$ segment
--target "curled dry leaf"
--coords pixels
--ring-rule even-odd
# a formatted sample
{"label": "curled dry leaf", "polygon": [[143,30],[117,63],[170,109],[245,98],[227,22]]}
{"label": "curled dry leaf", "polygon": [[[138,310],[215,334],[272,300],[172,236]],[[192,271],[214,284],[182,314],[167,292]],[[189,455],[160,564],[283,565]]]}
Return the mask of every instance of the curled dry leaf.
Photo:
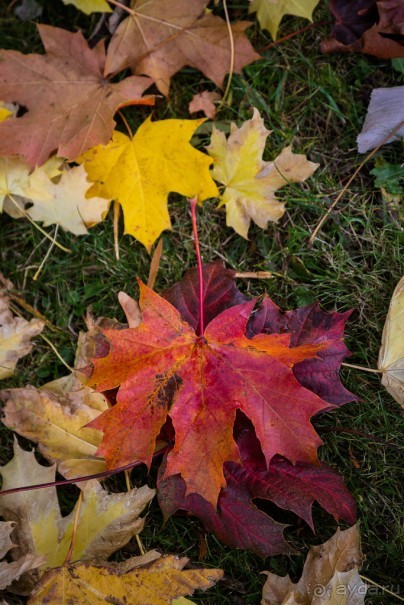
{"label": "curled dry leaf", "polygon": [[[131,5],[133,11],[119,26],[113,36],[108,48],[105,74],[112,74],[129,66],[134,74],[146,74],[152,78],[162,94],[168,95],[171,77],[185,65],[199,69],[220,88],[225,76],[230,71],[231,59],[231,47],[226,21],[206,10],[208,0],[132,0]],[[260,58],[254,50],[243,31],[252,23],[239,21],[231,24],[234,43],[234,72],[239,73],[243,67]]]}
{"label": "curled dry leaf", "polygon": [[194,95],[189,105],[189,112],[193,113],[201,111],[209,118],[213,120],[216,115],[216,108],[215,103],[221,100],[222,96],[218,93],[214,91],[208,91],[206,90]]}
{"label": "curled dry leaf", "polygon": [[268,30],[275,41],[278,29],[281,21],[284,15],[288,14],[312,20],[312,14],[314,9],[320,1],[318,0],[250,0],[250,5],[249,12],[256,12],[259,23],[262,28]]}
{"label": "curled dry leaf", "polygon": [[[38,567],[44,563],[43,557],[38,557],[31,554],[28,554],[13,562],[0,562],[0,590],[3,590],[10,585],[13,581],[18,580],[22,574]],[[11,541],[10,536],[15,526],[15,522],[4,522],[0,521],[0,559],[2,559],[11,549],[15,547],[14,543]]]}
{"label": "curled dry leaf", "polygon": [[[83,498],[78,517],[78,523],[71,561],[105,559],[128,542],[132,536],[139,533],[143,527],[144,519],[139,518],[140,513],[153,497],[155,492],[146,486],[123,493],[108,494],[96,481],[87,482],[82,490]],[[45,561],[40,569],[57,567],[63,564],[70,546],[77,505],[67,517],[62,517],[55,486],[35,491],[35,497],[29,492],[21,492],[0,496],[0,515],[7,520],[15,521],[18,525],[15,529],[17,547],[13,552],[17,556],[28,554],[43,556]],[[23,451],[15,441],[14,448],[14,458],[0,470],[3,480],[2,490],[55,481],[55,467],[45,467],[37,463],[33,452]]]}
{"label": "curled dry leaf", "polygon": [[107,602],[130,605],[171,605],[174,598],[191,594],[197,589],[206,590],[222,577],[223,571],[215,569],[198,569],[186,570],[182,569],[189,560],[172,556],[165,556],[144,567],[136,568],[126,573],[121,573],[118,566],[112,569],[107,566],[97,567],[86,565],[65,566],[46,573],[28,601],[28,605],[67,605],[71,603],[85,603],[89,605],[103,605]]}
{"label": "curled dry leaf", "polygon": [[[379,88],[372,91],[370,100],[364,124],[360,133],[357,138],[358,148],[359,153],[364,153],[375,148],[383,142],[387,144],[404,138],[404,106],[403,102],[404,94],[404,86],[387,88]],[[392,137],[385,141],[386,136],[392,131],[401,125]]]}
{"label": "curled dry leaf", "polygon": [[359,605],[363,604],[366,592],[366,586],[362,581],[358,573],[358,569],[364,559],[360,549],[360,540],[358,527],[356,525],[345,531],[337,530],[333,537],[322,545],[311,547],[304,566],[302,576],[298,583],[293,583],[288,576],[281,577],[266,571],[267,579],[263,589],[263,598],[260,605],[337,605],[346,604]]}
{"label": "curled dry leaf", "polygon": [[239,128],[232,122],[230,137],[226,140],[225,134],[214,127],[210,144],[206,149],[214,161],[212,173],[214,179],[226,187],[221,196],[221,205],[226,205],[226,223],[246,239],[251,220],[263,229],[269,221],[277,222],[285,213],[285,204],[278,201],[275,194],[277,190],[291,182],[302,182],[314,173],[318,165],[307,160],[306,156],[293,153],[290,146],[285,148],[273,162],[263,162],[262,157],[269,132],[264,125],[264,121],[255,107],[253,118],[247,121]]}
{"label": "curled dry leaf", "polygon": [[31,338],[36,337],[43,329],[45,323],[38,319],[32,319],[28,321],[22,318],[14,316],[9,308],[10,300],[5,291],[1,289],[2,283],[8,288],[12,287],[11,283],[6,281],[0,273],[0,380],[12,376],[17,363],[19,359],[30,352],[32,347]]}
{"label": "curled dry leaf", "polygon": [[125,225],[125,232],[131,234],[149,249],[164,229],[171,229],[171,224],[167,207],[167,197],[170,192],[176,192],[188,197],[197,196],[200,201],[217,195],[217,188],[209,172],[212,161],[208,156],[193,148],[189,142],[196,129],[202,124],[204,120],[184,120],[170,119],[153,122],[148,118],[140,127],[132,139],[115,130],[112,141],[108,145],[95,147],[79,158],[83,164],[92,185],[87,193],[87,197],[96,196],[118,200],[122,206]]}
{"label": "curled dry leaf", "polygon": [[112,117],[120,106],[132,104],[153,104],[151,99],[141,98],[144,91],[152,83],[149,78],[133,76],[114,84],[104,77],[105,51],[103,40],[91,49],[80,32],[74,33],[46,25],[39,25],[38,29],[46,51],[45,55],[33,54],[25,55],[13,50],[0,50],[0,74],[1,94],[4,101],[17,102],[29,109],[23,116],[0,122],[0,156],[20,155],[33,167],[43,164],[56,149],[59,156],[72,160],[95,145],[109,142],[115,123]]}
{"label": "curled dry leaf", "polygon": [[396,286],[392,296],[382,336],[382,344],[379,355],[378,364],[378,368],[383,371],[382,383],[395,400],[404,407],[404,276]]}

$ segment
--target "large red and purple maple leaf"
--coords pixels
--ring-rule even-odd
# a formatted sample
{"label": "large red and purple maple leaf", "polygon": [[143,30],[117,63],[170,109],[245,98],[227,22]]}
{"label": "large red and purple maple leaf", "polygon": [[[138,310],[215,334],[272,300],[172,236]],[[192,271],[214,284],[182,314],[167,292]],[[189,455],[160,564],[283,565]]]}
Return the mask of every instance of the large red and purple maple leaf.
{"label": "large red and purple maple leaf", "polygon": [[[283,528],[254,506],[252,498],[267,499],[296,513],[312,525],[311,506],[315,499],[335,517],[354,521],[353,501],[338,474],[318,462],[317,449],[321,442],[310,421],[315,414],[354,398],[339,383],[338,368],[346,349],[342,342],[345,315],[322,313],[316,306],[283,315],[267,297],[253,314],[257,302],[245,300],[235,286],[233,273],[216,263],[204,266],[204,314],[208,324],[203,334],[199,333],[199,298],[196,273],[191,272],[162,298],[142,284],[140,300],[143,321],[136,329],[105,330],[97,338],[89,383],[102,392],[117,388],[116,404],[92,422],[91,426],[104,432],[98,454],[105,456],[109,469],[137,461],[150,465],[158,436],[168,421],[172,424],[173,436],[172,443],[161,467],[159,480],[160,502],[166,515],[180,508],[198,514],[208,528],[233,546],[246,547],[264,555],[290,550],[283,538]],[[263,528],[260,534],[255,533],[254,524]]]}

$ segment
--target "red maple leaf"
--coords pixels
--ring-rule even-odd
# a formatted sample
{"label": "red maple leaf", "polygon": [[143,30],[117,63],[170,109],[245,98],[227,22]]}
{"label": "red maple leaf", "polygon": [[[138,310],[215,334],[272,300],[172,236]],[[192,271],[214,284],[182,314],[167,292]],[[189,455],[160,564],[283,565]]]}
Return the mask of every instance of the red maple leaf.
{"label": "red maple leaf", "polygon": [[276,504],[278,508],[291,511],[306,521],[313,530],[312,505],[315,500],[337,520],[342,519],[352,524],[355,522],[355,504],[352,496],[345,486],[342,478],[331,468],[323,464],[317,465],[298,462],[294,465],[284,458],[276,455],[267,467],[260,445],[250,422],[240,416],[236,419],[235,436],[242,460],[242,464],[229,462],[224,465],[224,472],[227,484],[226,489],[221,491],[218,502],[217,511],[198,494],[185,495],[185,483],[179,475],[163,480],[165,463],[161,465],[157,484],[159,504],[166,519],[179,510],[187,511],[199,517],[207,530],[215,533],[220,540],[231,547],[248,549],[263,557],[284,553],[292,553],[291,549],[283,538],[283,530],[285,526],[275,521],[255,504],[252,499],[268,500]]}
{"label": "red maple leaf", "polygon": [[223,311],[209,323],[203,335],[198,335],[171,304],[141,283],[140,305],[144,319],[137,328],[122,330],[106,330],[102,332],[107,342],[100,348],[102,356],[92,358],[93,368],[89,384],[101,391],[119,388],[115,406],[93,421],[90,426],[105,432],[98,454],[105,456],[109,468],[121,466],[138,460],[150,465],[158,434],[169,416],[175,432],[175,443],[167,458],[165,477],[180,474],[186,485],[186,495],[197,492],[215,509],[220,491],[226,484],[223,467],[226,462],[241,462],[239,449],[233,435],[236,411],[240,410],[252,422],[267,465],[277,453],[292,462],[317,463],[317,448],[321,441],[310,422],[311,416],[331,406],[299,384],[292,371],[294,364],[313,357],[330,345],[327,341],[290,347],[290,334],[258,334],[248,339],[245,332],[256,301],[246,302]]}

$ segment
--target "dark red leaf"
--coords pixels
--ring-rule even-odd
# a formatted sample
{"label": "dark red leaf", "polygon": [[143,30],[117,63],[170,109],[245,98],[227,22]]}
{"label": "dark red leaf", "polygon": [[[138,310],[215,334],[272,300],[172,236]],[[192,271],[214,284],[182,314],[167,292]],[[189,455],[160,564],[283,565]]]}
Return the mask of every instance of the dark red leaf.
{"label": "dark red leaf", "polygon": [[[235,271],[225,268],[221,260],[203,265],[204,297],[205,326],[224,310],[248,300],[236,287],[234,278]],[[198,271],[196,267],[186,272],[182,279],[162,294],[163,298],[170,302],[181,314],[183,320],[188,322],[199,334],[199,282]]]}

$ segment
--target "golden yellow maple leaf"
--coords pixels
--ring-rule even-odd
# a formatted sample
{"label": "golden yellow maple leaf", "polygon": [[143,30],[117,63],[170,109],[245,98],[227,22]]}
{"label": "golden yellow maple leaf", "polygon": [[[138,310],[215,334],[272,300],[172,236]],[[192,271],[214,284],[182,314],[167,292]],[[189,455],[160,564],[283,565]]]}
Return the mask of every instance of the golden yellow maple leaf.
{"label": "golden yellow maple leaf", "polygon": [[15,116],[17,112],[17,106],[13,104],[0,101],[0,122],[1,122],[7,119],[12,116]]}
{"label": "golden yellow maple leaf", "polygon": [[266,140],[270,132],[266,129],[257,109],[254,110],[253,118],[243,123],[239,129],[233,122],[228,140],[225,134],[214,127],[210,144],[206,149],[214,161],[212,173],[214,179],[226,187],[221,196],[221,205],[226,205],[226,223],[247,240],[251,219],[263,229],[269,221],[277,222],[285,212],[285,204],[276,198],[275,191],[291,182],[302,182],[314,173],[318,165],[307,160],[306,156],[292,153],[290,146],[285,148],[273,162],[263,162],[262,157]]}
{"label": "golden yellow maple leaf", "polygon": [[382,344],[379,355],[378,364],[378,368],[383,372],[382,383],[395,400],[404,407],[404,277],[402,277],[395,289],[392,296],[382,336]]}
{"label": "golden yellow maple leaf", "polygon": [[82,155],[78,161],[83,162],[89,181],[94,183],[87,193],[87,197],[96,196],[118,200],[122,206],[125,224],[125,232],[132,235],[150,249],[163,230],[171,228],[167,205],[167,196],[172,191],[188,197],[197,196],[200,201],[217,195],[218,190],[209,172],[209,167],[212,162],[211,158],[192,147],[189,142],[194,132],[204,120],[185,120],[171,119],[153,122],[148,118],[139,128],[132,140],[122,133],[115,131],[111,142],[105,146],[98,146]]}
{"label": "golden yellow maple leaf", "polygon": [[[9,307],[10,301],[5,291],[0,290],[0,380],[7,378],[13,375],[18,360],[23,356],[29,353],[32,347],[30,340],[41,332],[45,324],[40,319],[32,319],[28,321],[23,318],[14,316]],[[2,283],[12,288],[12,283],[6,281],[0,272],[0,288]]]}
{"label": "golden yellow maple leaf", "polygon": [[27,605],[49,605],[55,603],[59,605],[67,605],[71,603],[85,603],[89,605],[103,605],[108,602],[117,604],[136,605],[169,605],[173,603],[173,598],[191,594],[197,589],[206,590],[222,577],[223,571],[216,569],[199,569],[183,570],[184,566],[188,560],[171,555],[163,557],[153,562],[147,566],[136,568],[126,573],[120,573],[119,567],[112,568],[107,565],[98,567],[81,564],[53,570],[45,574],[29,600]]}
{"label": "golden yellow maple leaf", "polygon": [[96,12],[112,12],[112,9],[106,0],[63,0],[64,4],[73,4],[77,8],[86,14],[90,14]]}
{"label": "golden yellow maple leaf", "polygon": [[261,28],[266,29],[270,32],[271,36],[275,40],[280,23],[284,15],[288,14],[312,20],[312,12],[319,2],[319,0],[252,0],[249,9],[250,13],[257,12],[257,18],[260,24]]}
{"label": "golden yellow maple leaf", "polygon": [[[123,546],[143,528],[144,520],[138,516],[154,495],[155,491],[146,486],[123,493],[108,494],[96,480],[85,482],[82,488],[83,499],[80,508],[71,561],[86,559],[105,558]],[[42,556],[46,559],[41,569],[57,567],[64,563],[71,543],[74,521],[78,504],[67,517],[62,517],[55,487],[37,490],[34,498],[30,492],[24,492],[2,495],[0,499],[0,515],[8,521],[14,521],[18,524],[15,529],[17,549],[12,550],[19,556],[29,553],[38,556]],[[13,459],[0,469],[3,480],[1,491],[12,488],[51,482],[55,480],[55,467],[45,467],[37,463],[34,453],[23,451],[15,441]]]}

